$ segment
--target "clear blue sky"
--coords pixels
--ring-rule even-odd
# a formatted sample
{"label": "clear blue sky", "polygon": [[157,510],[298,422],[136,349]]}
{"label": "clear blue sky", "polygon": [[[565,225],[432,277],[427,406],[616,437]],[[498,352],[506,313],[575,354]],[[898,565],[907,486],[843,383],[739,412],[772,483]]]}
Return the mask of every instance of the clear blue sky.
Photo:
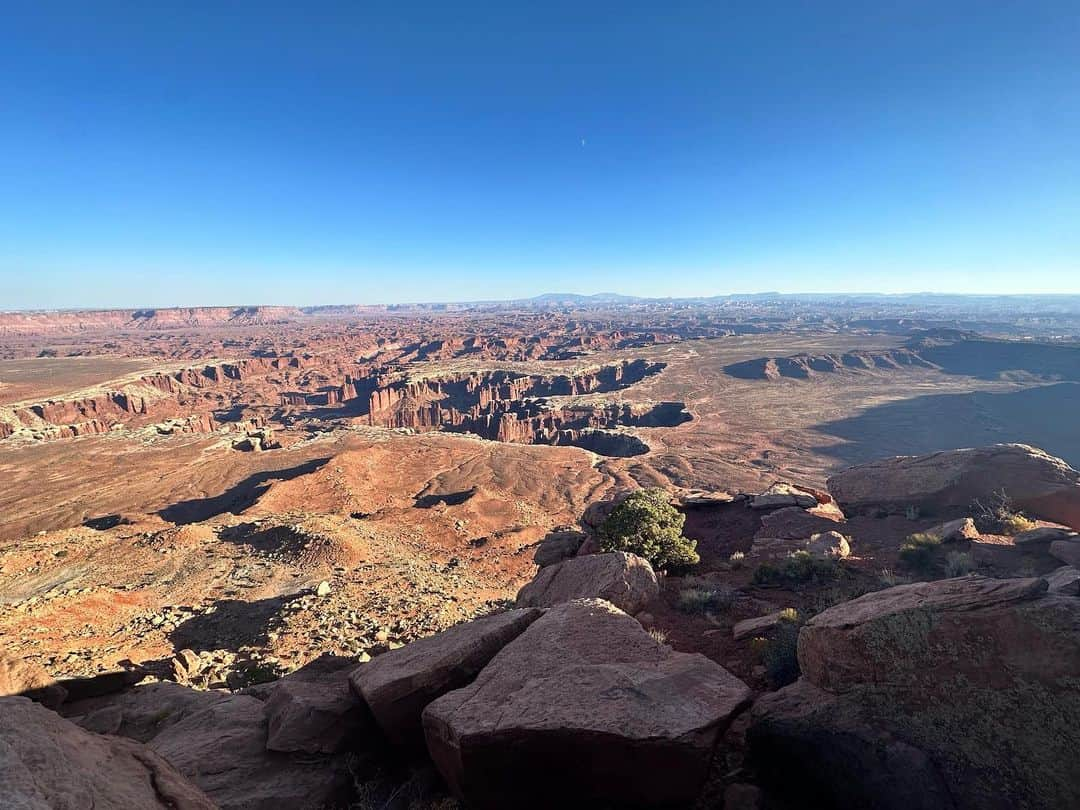
{"label": "clear blue sky", "polygon": [[525,296],[547,291],[685,295],[767,290],[826,291],[1080,292],[1080,2],[1057,2],[617,2],[344,2],[338,3],[40,2],[6,4],[0,64],[0,308],[425,301]]}

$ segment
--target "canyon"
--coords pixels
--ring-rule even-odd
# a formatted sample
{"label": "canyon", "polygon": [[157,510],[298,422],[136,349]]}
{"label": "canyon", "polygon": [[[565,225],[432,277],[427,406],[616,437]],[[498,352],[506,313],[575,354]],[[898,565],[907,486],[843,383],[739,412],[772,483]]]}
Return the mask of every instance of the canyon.
{"label": "canyon", "polygon": [[[725,700],[695,704],[717,721],[678,757],[682,788],[655,798],[720,803],[719,794],[759,796],[786,810],[783,782],[757,752],[813,750],[799,776],[824,806],[844,806],[829,741],[902,735],[936,783],[969,791],[927,726],[899,729],[893,716],[865,717],[817,659],[807,659],[802,680],[781,686],[762,646],[779,633],[776,614],[794,610],[816,646],[833,637],[830,609],[863,620],[858,598],[891,600],[890,588],[928,588],[947,602],[957,587],[945,569],[949,554],[967,555],[983,584],[963,598],[991,605],[1000,587],[1053,616],[1064,597],[1038,595],[1072,576],[1053,553],[1072,554],[1075,490],[1080,439],[1073,414],[1080,397],[1080,344],[1060,340],[1060,319],[1031,339],[1012,339],[1018,324],[987,321],[984,313],[918,324],[862,307],[813,315],[775,302],[579,304],[561,299],[551,303],[433,307],[232,308],[27,317],[0,336],[0,654],[68,692],[60,712],[109,741],[132,730],[218,806],[241,809],[257,795],[273,806],[304,806],[295,786],[345,807],[363,793],[422,792],[425,810],[462,800],[498,804],[515,791],[515,779],[491,784],[492,795],[472,794],[471,761],[452,740],[488,732],[447,703],[436,706],[440,742],[428,743],[416,718],[411,753],[322,733],[302,745],[335,749],[296,760],[280,712],[327,701],[354,713],[348,677],[420,642],[501,617],[518,598],[551,600],[571,586],[620,604],[608,607],[518,606],[554,616],[529,637],[564,638],[566,654],[540,664],[502,636],[510,663],[470,675],[483,703],[507,686],[538,707],[560,679],[608,672],[618,649],[632,649],[681,681],[708,684]],[[655,585],[626,602],[600,548],[603,518],[630,493],[655,486],[667,494],[701,560],[690,570],[657,575]],[[1034,527],[1034,546],[986,527],[950,539],[924,574],[900,553],[908,538],[972,516],[969,500],[989,498],[1002,485],[1013,491]],[[915,455],[938,471],[954,446],[999,447],[1036,444],[1059,461],[1033,450],[979,451],[992,475],[962,477],[966,489],[942,497],[889,477],[885,456]],[[768,580],[791,554],[813,548],[840,556],[825,581]],[[669,756],[660,739],[677,727],[678,711],[650,686],[658,735],[619,739],[635,757]],[[623,722],[609,699],[610,715],[579,709],[593,692],[575,689],[559,722],[568,745],[584,745],[587,722]],[[896,774],[861,756],[842,782],[863,792]],[[189,723],[149,728],[147,718],[180,704],[201,713]],[[231,777],[208,779],[196,734]],[[614,796],[566,761],[576,790]],[[541,573],[565,560],[580,560],[593,575]],[[347,778],[346,755],[379,764]],[[637,659],[618,663],[634,679],[653,666]],[[526,723],[512,730],[531,746],[535,731]],[[244,740],[235,752],[220,749],[223,739]],[[864,705],[883,713],[890,694]],[[993,737],[980,750],[1001,754]]]}

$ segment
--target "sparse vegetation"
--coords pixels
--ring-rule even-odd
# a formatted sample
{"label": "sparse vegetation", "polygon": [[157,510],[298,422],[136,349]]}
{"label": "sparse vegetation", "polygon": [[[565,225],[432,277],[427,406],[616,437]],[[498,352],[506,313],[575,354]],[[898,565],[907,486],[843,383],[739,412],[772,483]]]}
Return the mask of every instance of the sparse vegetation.
{"label": "sparse vegetation", "polygon": [[905,516],[907,520],[912,521],[918,520],[921,514],[921,511],[919,507],[915,505],[909,505],[905,510]]}
{"label": "sparse vegetation", "polygon": [[910,582],[908,578],[897,574],[888,568],[883,568],[879,575],[879,580],[884,587],[893,587],[902,584],[906,584]]}
{"label": "sparse vegetation", "polygon": [[1035,528],[1036,524],[1015,508],[1011,499],[1003,489],[993,494],[986,504],[976,498],[971,504],[977,529],[982,533],[1013,535]]}
{"label": "sparse vegetation", "polygon": [[655,641],[660,644],[667,644],[667,634],[662,630],[656,627],[648,629],[648,635]]}
{"label": "sparse vegetation", "polygon": [[794,682],[801,675],[797,657],[797,639],[803,620],[795,609],[789,608],[782,611],[779,622],[770,637],[760,646],[763,663],[766,669],[766,676],[772,688],[779,688]]}
{"label": "sparse vegetation", "polygon": [[795,587],[811,583],[818,584],[833,582],[840,577],[840,567],[836,560],[816,557],[806,551],[797,551],[778,563],[765,562],[754,571],[753,584],[762,586]]}
{"label": "sparse vegetation", "polygon": [[737,590],[724,586],[704,587],[696,586],[683,589],[679,594],[676,606],[682,612],[690,614],[703,614],[708,612],[727,611],[733,604],[737,597]]}
{"label": "sparse vegetation", "polygon": [[935,535],[924,533],[917,533],[909,536],[900,547],[899,554],[901,561],[914,570],[924,574],[929,572],[933,567],[936,557],[936,552],[941,543],[941,539]]}
{"label": "sparse vegetation", "polygon": [[647,488],[636,491],[615,507],[598,530],[603,551],[622,551],[634,553],[648,560],[655,568],[663,570],[685,568],[698,563],[700,559],[696,551],[696,542],[681,535],[686,518],[670,504],[668,494],[660,488]]}
{"label": "sparse vegetation", "polygon": [[951,551],[947,556],[945,562],[945,568],[946,576],[950,578],[966,575],[974,570],[975,566],[971,554],[958,551]]}
{"label": "sparse vegetation", "polygon": [[745,553],[741,551],[734,551],[729,557],[729,561],[733,569],[737,569],[743,566],[745,559]]}

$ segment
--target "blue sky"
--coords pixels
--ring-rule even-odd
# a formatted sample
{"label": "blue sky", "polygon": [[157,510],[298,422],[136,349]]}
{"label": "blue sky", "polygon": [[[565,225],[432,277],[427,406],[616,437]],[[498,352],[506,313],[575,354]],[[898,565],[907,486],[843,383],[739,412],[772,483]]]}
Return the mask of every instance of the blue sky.
{"label": "blue sky", "polygon": [[15,2],[5,10],[0,79],[0,308],[425,301],[526,296],[548,291],[683,295],[760,291],[1080,292],[1080,3],[1068,2],[637,2],[50,3]]}

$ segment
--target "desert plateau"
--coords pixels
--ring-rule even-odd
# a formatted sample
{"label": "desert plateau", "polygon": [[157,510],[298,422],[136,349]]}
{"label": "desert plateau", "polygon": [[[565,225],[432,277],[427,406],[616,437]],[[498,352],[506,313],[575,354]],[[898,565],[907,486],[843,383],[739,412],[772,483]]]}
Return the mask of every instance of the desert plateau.
{"label": "desert plateau", "polygon": [[[982,313],[961,299],[935,319],[910,323],[902,302],[764,296],[678,303],[538,300],[441,308],[243,308],[0,314],[0,685],[39,698],[84,729],[132,738],[153,748],[221,808],[316,807],[552,806],[583,795],[614,805],[799,807],[789,773],[824,806],[897,806],[911,802],[912,766],[936,786],[918,807],[1051,807],[1080,796],[1070,755],[1076,725],[1016,756],[1015,772],[971,785],[966,770],[1005,743],[996,730],[976,738],[973,752],[948,752],[934,735],[936,716],[889,714],[914,696],[874,674],[864,633],[885,633],[881,653],[903,670],[903,655],[930,655],[941,678],[970,678],[959,650],[977,636],[986,656],[1053,655],[1062,678],[1076,669],[1080,539],[1080,435],[1074,418],[1080,386],[1080,306],[1070,299],[1052,315],[1036,300],[1029,315]],[[670,564],[608,549],[609,516],[633,493],[659,492],[696,548],[694,564]],[[1028,715],[994,679],[950,686],[957,723],[991,690],[1011,723],[1055,722],[1075,711],[1075,693],[1044,682]],[[590,708],[592,675],[618,663],[607,677],[639,684],[640,699]],[[561,747],[576,754],[558,766],[567,778],[527,798],[516,787]],[[476,700],[520,701],[521,719],[495,730],[481,709],[455,719],[472,689]],[[1015,621],[1048,610],[1064,635],[1017,638]],[[676,769],[680,779],[641,782],[626,768],[654,757]],[[526,690],[520,666],[571,667]],[[922,615],[945,636],[891,638]],[[659,685],[691,682],[692,712]],[[929,468],[914,476],[879,466],[895,456]],[[510,760],[487,747],[486,734],[512,742]],[[581,758],[616,773],[601,778],[580,770]],[[625,712],[645,712],[641,731],[623,726]],[[776,758],[798,758],[782,778],[772,770]],[[848,694],[864,678],[875,699]],[[575,650],[546,660],[547,643]]]}
{"label": "desert plateau", "polygon": [[1078,810],[1080,795],[1080,3],[1044,0],[1020,3],[686,2],[114,3],[7,3],[0,78],[0,810]]}

